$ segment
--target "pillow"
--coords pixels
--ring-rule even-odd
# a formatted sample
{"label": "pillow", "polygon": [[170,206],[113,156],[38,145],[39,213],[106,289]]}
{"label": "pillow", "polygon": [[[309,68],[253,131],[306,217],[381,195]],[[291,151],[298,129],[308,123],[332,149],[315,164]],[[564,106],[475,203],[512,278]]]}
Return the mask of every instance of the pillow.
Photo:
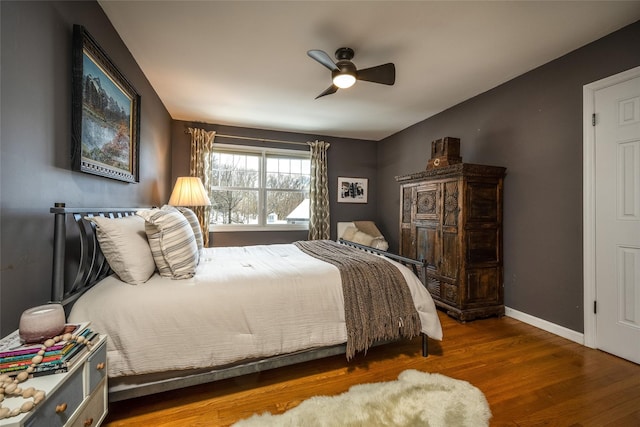
{"label": "pillow", "polygon": [[183,214],[179,212],[160,209],[140,210],[136,214],[145,219],[145,229],[153,258],[161,276],[176,279],[186,279],[194,276],[198,261],[198,250],[193,231]]}
{"label": "pillow", "polygon": [[361,231],[357,231],[351,241],[364,245],[369,246],[371,246],[371,243],[374,238],[374,237],[365,233]]}
{"label": "pillow", "polygon": [[388,250],[389,246],[388,242],[386,241],[384,237],[376,237],[372,239],[370,246],[374,248],[386,251]]}
{"label": "pillow", "polygon": [[355,225],[357,229],[373,237],[381,237],[383,236],[373,221],[354,221],[354,225]]}
{"label": "pillow", "polygon": [[355,235],[358,231],[358,229],[354,226],[347,226],[349,227],[345,228],[341,237],[345,240],[352,241]]}
{"label": "pillow", "polygon": [[197,216],[191,209],[184,207],[178,207],[177,210],[181,212],[187,220],[193,231],[198,249],[199,250],[203,249],[204,245],[203,235],[199,221]]}
{"label": "pillow", "polygon": [[145,230],[145,221],[137,216],[128,216],[120,218],[92,217],[84,218],[96,225],[96,235],[102,251],[111,268],[119,277],[124,282],[136,285],[146,282],[154,272],[156,267],[147,238]]}
{"label": "pillow", "polygon": [[179,212],[178,208],[171,205],[166,204],[161,207],[161,210],[169,212]]}

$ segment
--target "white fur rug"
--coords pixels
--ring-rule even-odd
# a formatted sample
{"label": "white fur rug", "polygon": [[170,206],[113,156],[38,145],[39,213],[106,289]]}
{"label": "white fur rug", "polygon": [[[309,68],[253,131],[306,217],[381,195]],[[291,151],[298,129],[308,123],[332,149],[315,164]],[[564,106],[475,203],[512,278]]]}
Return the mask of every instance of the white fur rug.
{"label": "white fur rug", "polygon": [[396,381],[356,385],[343,394],[335,396],[315,396],[286,412],[279,415],[264,414],[256,415],[236,423],[233,427],[299,426],[303,427],[408,426],[450,427],[465,426],[473,427],[488,426],[491,413],[485,397],[481,391],[467,382],[450,378],[443,375],[426,373],[415,370],[405,370]]}

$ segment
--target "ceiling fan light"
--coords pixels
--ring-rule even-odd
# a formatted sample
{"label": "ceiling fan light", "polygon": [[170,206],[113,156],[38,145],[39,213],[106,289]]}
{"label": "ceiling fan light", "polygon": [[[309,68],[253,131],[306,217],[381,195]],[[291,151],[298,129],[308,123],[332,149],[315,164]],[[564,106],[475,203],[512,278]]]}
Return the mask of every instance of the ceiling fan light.
{"label": "ceiling fan light", "polygon": [[338,87],[343,89],[348,88],[354,85],[356,81],[356,79],[354,75],[346,73],[342,73],[340,74],[336,74],[333,78],[333,84]]}

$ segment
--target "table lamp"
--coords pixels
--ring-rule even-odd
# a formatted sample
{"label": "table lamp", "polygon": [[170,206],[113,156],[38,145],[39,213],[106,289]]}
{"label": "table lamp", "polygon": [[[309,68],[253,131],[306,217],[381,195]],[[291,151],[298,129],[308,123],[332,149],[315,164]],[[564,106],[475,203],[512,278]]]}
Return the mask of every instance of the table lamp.
{"label": "table lamp", "polygon": [[187,207],[192,206],[208,206],[212,204],[205,190],[201,179],[197,177],[178,177],[170,198],[168,204],[172,206],[183,206]]}

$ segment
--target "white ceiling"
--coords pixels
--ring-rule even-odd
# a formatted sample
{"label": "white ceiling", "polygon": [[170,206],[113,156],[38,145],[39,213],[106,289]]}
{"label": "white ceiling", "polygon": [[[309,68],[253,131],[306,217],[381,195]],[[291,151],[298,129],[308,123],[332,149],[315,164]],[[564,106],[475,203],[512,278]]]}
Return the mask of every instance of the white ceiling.
{"label": "white ceiling", "polygon": [[[117,1],[99,0],[101,6],[173,118],[180,120],[374,140],[386,137],[640,19],[640,1],[298,1]],[[322,49],[333,58],[335,50],[343,45],[355,50],[354,64],[360,69],[391,62],[396,64],[396,82],[394,87],[360,81],[353,87],[319,99],[313,99],[330,85],[330,71],[307,56],[307,49]]]}

